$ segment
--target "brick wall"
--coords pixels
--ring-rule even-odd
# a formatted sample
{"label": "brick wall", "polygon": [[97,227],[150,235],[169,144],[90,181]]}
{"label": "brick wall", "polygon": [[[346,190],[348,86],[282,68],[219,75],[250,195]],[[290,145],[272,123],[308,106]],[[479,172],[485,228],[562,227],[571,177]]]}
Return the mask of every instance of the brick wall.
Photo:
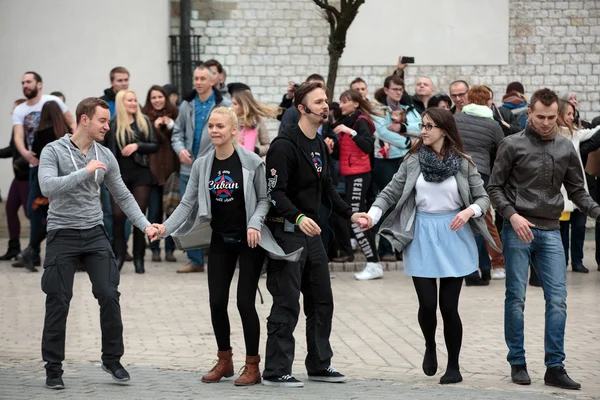
{"label": "brick wall", "polygon": [[[487,84],[497,93],[496,100],[503,94],[507,83],[517,80],[523,83],[529,96],[536,88],[547,86],[557,91],[568,90],[577,92],[582,116],[590,119],[600,114],[600,1],[520,1],[510,0],[509,65],[491,66],[416,66],[408,68],[406,79],[410,93],[419,74],[431,77],[439,91],[447,92],[449,83],[456,79],[464,79],[474,84]],[[201,19],[192,21],[195,33],[203,35],[204,59],[215,58],[221,61],[228,73],[227,82],[242,81],[250,85],[258,98],[262,101],[274,104],[279,102],[289,80],[300,81],[314,71],[326,75],[328,62],[327,47],[328,25],[319,14],[318,7],[310,0],[194,0],[193,7],[198,10]],[[369,83],[371,93],[380,85],[392,68],[368,67],[340,67],[335,94],[340,94],[354,77],[361,76]],[[174,3],[172,21],[173,34],[178,33],[178,8]],[[390,53],[390,65],[394,64],[397,54]]]}

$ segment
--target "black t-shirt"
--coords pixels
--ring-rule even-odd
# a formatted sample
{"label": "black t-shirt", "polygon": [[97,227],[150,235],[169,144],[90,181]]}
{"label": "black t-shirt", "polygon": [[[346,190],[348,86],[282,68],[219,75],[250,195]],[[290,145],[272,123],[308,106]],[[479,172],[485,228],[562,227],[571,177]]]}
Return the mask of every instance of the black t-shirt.
{"label": "black t-shirt", "polygon": [[323,150],[319,138],[310,139],[304,135],[300,135],[300,143],[303,150],[306,151],[312,160],[318,176],[320,179],[321,175],[323,166],[323,156],[324,158]]}
{"label": "black t-shirt", "polygon": [[208,188],[210,193],[212,213],[211,227],[215,232],[225,236],[246,238],[246,224],[247,226],[243,185],[243,177],[241,161],[235,150],[230,157],[224,160],[220,160],[215,157],[213,163],[210,175],[211,179],[208,183]]}

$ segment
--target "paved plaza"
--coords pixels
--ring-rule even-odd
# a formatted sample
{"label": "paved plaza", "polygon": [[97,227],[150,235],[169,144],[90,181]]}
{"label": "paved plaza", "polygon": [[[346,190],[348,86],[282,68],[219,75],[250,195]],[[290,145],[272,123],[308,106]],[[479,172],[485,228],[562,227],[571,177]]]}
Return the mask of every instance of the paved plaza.
{"label": "paved plaza", "polygon": [[[91,286],[85,273],[77,273],[68,323],[65,374],[66,389],[58,394],[43,388],[45,374],[40,354],[40,340],[44,316],[44,296],[40,288],[41,272],[35,274],[11,267],[9,262],[0,263],[0,399],[182,399],[195,398],[388,399],[544,399],[548,398],[579,399],[600,398],[600,275],[593,260],[593,243],[587,241],[585,263],[591,270],[590,274],[568,274],[568,317],[566,339],[566,368],[570,375],[584,387],[581,391],[573,392],[550,388],[543,384],[544,367],[543,356],[544,303],[541,289],[529,287],[526,311],[526,345],[529,369],[533,382],[530,387],[519,387],[510,383],[510,368],[505,360],[507,351],[503,336],[503,313],[504,281],[492,281],[491,287],[464,287],[460,307],[464,328],[464,335],[461,365],[464,382],[450,387],[440,386],[438,382],[447,361],[440,315],[437,336],[440,369],[436,377],[426,377],[421,370],[424,342],[416,319],[417,301],[410,279],[400,270],[387,271],[382,280],[363,282],[354,281],[350,268],[336,268],[332,282],[336,303],[331,341],[335,355],[334,366],[350,378],[346,384],[321,384],[309,382],[301,389],[277,389],[264,387],[238,388],[233,386],[233,378],[211,385],[200,383],[201,374],[208,370],[216,356],[216,346],[210,322],[206,274],[176,274],[175,270],[182,263],[147,263],[145,275],[134,275],[132,263],[125,263],[120,285],[125,341],[125,355],[122,361],[133,377],[128,386],[116,386],[100,368],[100,337],[98,305],[91,292]],[[240,320],[235,305],[235,282],[230,304],[235,369],[243,367],[244,346]],[[302,317],[296,331],[297,347],[294,374],[306,381],[303,359],[305,354],[304,323]],[[266,303],[257,302],[259,315],[264,322],[270,309],[270,297],[265,286],[265,278],[259,283]],[[264,355],[264,323],[260,350]]]}

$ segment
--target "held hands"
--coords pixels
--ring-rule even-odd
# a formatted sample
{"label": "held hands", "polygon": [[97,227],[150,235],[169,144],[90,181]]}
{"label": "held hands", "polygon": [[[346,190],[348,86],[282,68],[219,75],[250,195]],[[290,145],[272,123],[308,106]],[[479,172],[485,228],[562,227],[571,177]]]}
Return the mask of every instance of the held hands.
{"label": "held hands", "polygon": [[531,223],[526,219],[515,213],[510,217],[510,221],[513,229],[521,241],[528,244],[532,242],[534,238],[534,236],[530,228],[535,227],[535,225]]}
{"label": "held hands", "polygon": [[[164,237],[165,231],[166,233],[166,228],[163,224],[154,224],[150,225],[145,231],[148,235],[151,242],[158,240],[162,237]],[[152,228],[152,232],[148,232],[148,228]]]}
{"label": "held hands", "polygon": [[151,225],[147,227],[146,227],[144,231],[148,236],[151,242],[153,242],[159,239],[158,235],[158,231],[155,226]]}
{"label": "held hands", "polygon": [[351,218],[351,221],[359,226],[362,231],[364,231],[369,229],[373,226],[371,215],[370,217],[367,213],[361,212],[357,213],[354,213]]}
{"label": "held hands", "polygon": [[261,241],[262,239],[260,231],[253,228],[248,228],[247,233],[247,241],[250,248],[256,248]]}
{"label": "held hands", "polygon": [[91,160],[86,167],[88,174],[94,174],[95,170],[101,169],[106,171],[107,169],[105,165],[101,161],[95,160]]}
{"label": "held hands", "polygon": [[121,152],[123,156],[127,157],[129,156],[138,150],[139,146],[137,143],[131,143],[124,147]]}
{"label": "held hands", "polygon": [[192,164],[192,162],[191,155],[187,149],[182,149],[178,154],[179,159],[183,165],[184,164],[188,165]]}
{"label": "held hands", "polygon": [[321,233],[321,229],[315,221],[308,217],[305,216],[300,219],[300,221],[298,225],[301,231],[307,235],[307,236],[312,237]]}
{"label": "held hands", "polygon": [[454,218],[451,223],[450,228],[452,231],[456,231],[462,228],[469,220],[474,214],[474,210],[469,207],[457,214]]}
{"label": "held hands", "polygon": [[166,117],[160,117],[156,119],[154,123],[154,128],[158,130],[159,128],[160,130],[160,125],[167,124],[164,122],[164,118]]}

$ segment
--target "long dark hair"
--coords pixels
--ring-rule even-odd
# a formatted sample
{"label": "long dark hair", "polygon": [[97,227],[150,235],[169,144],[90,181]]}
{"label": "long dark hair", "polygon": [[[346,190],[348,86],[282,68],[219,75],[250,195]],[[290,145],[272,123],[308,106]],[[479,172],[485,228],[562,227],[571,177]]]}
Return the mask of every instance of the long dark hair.
{"label": "long dark hair", "polygon": [[[429,108],[422,113],[422,121],[427,115],[437,127],[446,133],[444,143],[441,152],[444,155],[452,152],[464,158],[473,163],[471,157],[465,152],[463,143],[456,124],[454,117],[450,111],[438,108]],[[423,142],[420,136],[415,145],[410,150],[408,154],[417,153],[423,145]]]}
{"label": "long dark hair", "polygon": [[365,116],[369,121],[373,122],[371,115],[381,116],[378,111],[376,111],[372,104],[368,101],[362,98],[362,96],[357,91],[353,90],[345,90],[340,96],[340,101],[344,99],[349,101],[358,103],[357,111],[358,109],[364,117]]}
{"label": "long dark hair", "polygon": [[71,132],[70,128],[58,103],[54,101],[48,101],[43,105],[40,116],[40,120],[37,131],[41,131],[49,128],[53,128],[56,138],[58,139],[67,133]]}
{"label": "long dark hair", "polygon": [[[158,85],[153,85],[148,91],[146,100],[143,108],[142,109],[142,113],[148,116],[152,124],[158,118],[163,116],[167,116],[175,120],[178,116],[179,111],[177,107],[170,102],[169,96],[164,88]],[[165,107],[161,110],[155,110],[151,103],[151,94],[153,91],[157,91],[161,93],[165,98]]]}

